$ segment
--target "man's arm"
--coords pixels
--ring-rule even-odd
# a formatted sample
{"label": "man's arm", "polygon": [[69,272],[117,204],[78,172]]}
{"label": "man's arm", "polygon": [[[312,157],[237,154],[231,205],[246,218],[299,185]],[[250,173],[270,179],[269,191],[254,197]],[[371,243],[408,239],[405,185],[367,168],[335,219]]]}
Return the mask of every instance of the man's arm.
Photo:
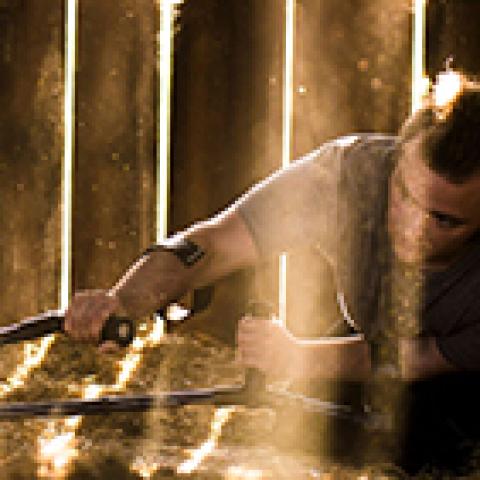
{"label": "man's arm", "polygon": [[[288,379],[306,380],[313,378],[324,380],[347,380],[360,381],[369,379],[372,373],[371,354],[369,345],[360,334],[346,337],[320,338],[306,340],[296,338],[282,326],[270,321],[250,317],[246,317],[239,322],[238,343],[240,358],[246,366],[258,368],[271,375]],[[411,339],[401,339],[399,345],[399,355],[400,379],[408,382],[426,379],[433,376],[458,370],[441,353],[434,337]]]}
{"label": "man's arm", "polygon": [[297,339],[284,327],[273,321],[251,317],[245,317],[239,322],[238,339],[239,356],[245,366],[257,368],[272,376],[293,380],[319,379],[324,380],[354,380],[359,381],[368,379],[371,372],[370,351],[367,343],[360,334],[347,337],[334,337],[310,339]]}
{"label": "man's arm", "polygon": [[301,245],[320,244],[325,253],[334,258],[337,247],[336,240],[339,174],[341,170],[344,148],[336,142],[330,142],[286,168],[278,171],[252,188],[230,208],[210,220],[199,223],[174,237],[194,242],[204,253],[201,260],[187,268],[178,257],[169,252],[156,251],[144,256],[127,270],[120,280],[109,292],[88,292],[75,296],[66,314],[65,329],[70,335],[78,340],[93,341],[97,339],[105,318],[112,313],[125,313],[133,318],[148,314],[180,297],[188,291],[211,282],[233,271],[252,264],[260,257],[273,256]]}
{"label": "man's arm", "polygon": [[257,260],[258,254],[250,233],[242,218],[234,209],[230,209],[207,221],[199,223],[170,239],[171,243],[183,239],[191,241],[205,253],[200,260],[190,267],[183,264],[180,259],[168,251],[159,250],[148,253],[131,265],[115,286],[108,291],[87,291],[75,295],[66,314],[65,329],[74,339],[85,341],[98,341],[99,333],[106,318],[113,312],[135,318],[150,314],[193,289],[207,284],[229,273],[252,264]]}
{"label": "man's arm", "polygon": [[[302,340],[297,340],[298,345],[303,351],[302,360],[309,375],[319,378],[335,378],[339,380],[365,380],[371,375],[372,371],[370,359],[370,347],[360,334],[355,336],[326,339],[317,339],[308,341]],[[407,382],[422,380],[441,374],[459,370],[443,356],[438,348],[435,338],[431,337],[404,339],[399,340],[399,357],[400,379]]]}
{"label": "man's arm", "polygon": [[211,219],[197,224],[187,230],[176,235],[168,241],[174,244],[178,240],[188,240],[200,248],[204,253],[200,260],[191,266],[186,266],[170,252],[160,250],[152,252],[129,268],[117,285],[116,293],[127,313],[134,318],[151,313],[168,302],[179,298],[188,291],[210,283],[234,271],[252,264],[256,261],[258,256],[254,242],[241,216],[234,210],[229,210]]}

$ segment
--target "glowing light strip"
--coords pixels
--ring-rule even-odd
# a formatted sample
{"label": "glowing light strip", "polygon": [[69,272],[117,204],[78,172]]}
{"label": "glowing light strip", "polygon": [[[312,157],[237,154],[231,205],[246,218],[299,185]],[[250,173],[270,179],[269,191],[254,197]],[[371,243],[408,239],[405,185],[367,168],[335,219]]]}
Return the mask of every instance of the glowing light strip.
{"label": "glowing light strip", "polygon": [[285,9],[285,48],[284,71],[283,111],[282,132],[282,167],[288,166],[290,162],[291,148],[292,124],[293,96],[293,69],[294,47],[294,33],[295,11],[295,0],[286,0]]}
{"label": "glowing light strip", "polygon": [[[293,70],[294,48],[295,0],[286,0],[285,7],[285,49],[284,72],[283,108],[282,131],[282,167],[288,166],[290,162],[291,148],[292,124],[293,96]],[[279,321],[286,326],[287,312],[287,254],[281,254],[279,261]]]}
{"label": "glowing light strip", "polygon": [[[223,407],[215,410],[211,424],[209,436],[199,447],[190,451],[189,458],[177,466],[176,471],[177,475],[189,475],[195,472],[203,462],[215,449],[222,432],[223,426],[226,424],[237,409],[237,407]],[[161,468],[161,464],[154,461],[148,461],[138,456],[130,467],[131,471],[137,473],[142,479],[149,479]]]}
{"label": "glowing light strip", "polygon": [[[69,473],[71,463],[78,455],[76,435],[85,417],[76,415],[59,421],[51,420],[38,439],[38,449],[37,454],[39,478],[58,479],[66,478]],[[114,385],[108,385],[88,384],[83,391],[82,398],[89,399],[95,399],[103,395],[115,393],[124,389],[131,378],[140,365],[145,348],[155,346],[160,342],[163,335],[163,329],[162,322],[156,321],[148,334],[135,337],[124,358],[117,363],[118,369]],[[145,331],[147,327],[144,323],[139,327],[139,331]]]}
{"label": "glowing light strip", "polygon": [[62,200],[62,247],[61,276],[60,309],[66,309],[69,303],[71,286],[71,239],[72,215],[73,170],[75,139],[75,88],[76,56],[78,9],[77,0],[66,0],[65,49],[65,80],[64,115],[64,144],[63,167]]}
{"label": "glowing light strip", "polygon": [[55,339],[54,335],[49,335],[36,342],[31,342],[24,344],[24,358],[23,363],[19,364],[12,375],[7,378],[5,382],[0,383],[0,398],[3,398],[24,385],[32,370],[39,366],[43,361]]}
{"label": "glowing light strip", "polygon": [[180,475],[187,475],[193,473],[201,464],[215,449],[222,432],[223,427],[228,421],[236,410],[236,407],[223,407],[215,410],[214,417],[212,421],[209,436],[206,441],[201,444],[201,446],[192,451],[189,459],[178,465],[176,472]]}
{"label": "glowing light strip", "polygon": [[422,98],[428,85],[428,80],[425,75],[425,42],[426,20],[426,0],[414,0],[414,10],[412,30],[413,30],[412,49],[412,86],[411,109],[412,113],[418,110],[422,104]]}
{"label": "glowing light strip", "polygon": [[170,161],[171,93],[173,38],[173,21],[175,13],[175,6],[183,2],[178,0],[159,0],[159,21],[158,48],[158,93],[159,99],[157,121],[157,175],[156,208],[156,241],[160,242],[168,237],[168,214],[170,190]]}
{"label": "glowing light strip", "polygon": [[167,236],[168,232],[168,215],[170,180],[170,121],[172,62],[173,40],[173,21],[174,7],[178,2],[174,0],[160,0],[160,25],[158,50],[159,78],[159,88],[158,86],[159,100],[157,126],[157,160],[158,164],[157,181],[157,215],[156,236],[157,242],[164,240]]}

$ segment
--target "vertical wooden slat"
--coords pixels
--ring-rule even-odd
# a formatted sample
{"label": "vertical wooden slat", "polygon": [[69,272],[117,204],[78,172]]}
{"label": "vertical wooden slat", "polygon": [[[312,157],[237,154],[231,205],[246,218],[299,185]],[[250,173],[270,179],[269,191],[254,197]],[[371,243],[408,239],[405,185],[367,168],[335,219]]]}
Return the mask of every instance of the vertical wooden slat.
{"label": "vertical wooden slat", "polygon": [[74,254],[73,273],[75,289],[109,287],[133,258],[155,238],[155,108],[156,14],[154,2],[129,0],[96,2],[91,0],[80,1],[79,56],[78,62],[77,155],[75,185],[73,236]]}
{"label": "vertical wooden slat", "polygon": [[63,78],[62,71],[62,1],[41,1],[7,2],[0,9],[0,251],[0,309],[1,315],[0,324],[8,323],[43,309],[57,307],[60,267],[60,186],[61,182]]}

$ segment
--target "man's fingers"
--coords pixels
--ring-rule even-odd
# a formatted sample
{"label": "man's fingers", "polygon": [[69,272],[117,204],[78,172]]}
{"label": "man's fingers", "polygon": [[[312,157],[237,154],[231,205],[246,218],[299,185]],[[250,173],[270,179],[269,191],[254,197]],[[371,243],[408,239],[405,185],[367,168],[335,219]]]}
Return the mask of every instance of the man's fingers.
{"label": "man's fingers", "polygon": [[109,296],[107,292],[102,290],[89,291],[76,293],[65,315],[65,322],[64,326],[65,332],[77,341],[94,342],[99,340],[101,330],[106,319],[114,312],[118,305],[118,300],[113,296]]}
{"label": "man's fingers", "polygon": [[240,320],[238,324],[237,337],[238,350],[237,357],[238,361],[245,367],[250,368],[257,368],[268,374],[276,374],[282,367],[283,363],[280,361],[287,352],[283,351],[283,346],[281,332],[278,325],[273,322],[271,318],[257,317],[247,315]]}
{"label": "man's fingers", "polygon": [[86,318],[90,318],[91,320],[89,324],[89,338],[99,339],[102,328],[106,320],[113,311],[114,307],[113,299],[108,297],[104,297],[98,299],[98,304],[92,303],[90,312],[87,311]]}

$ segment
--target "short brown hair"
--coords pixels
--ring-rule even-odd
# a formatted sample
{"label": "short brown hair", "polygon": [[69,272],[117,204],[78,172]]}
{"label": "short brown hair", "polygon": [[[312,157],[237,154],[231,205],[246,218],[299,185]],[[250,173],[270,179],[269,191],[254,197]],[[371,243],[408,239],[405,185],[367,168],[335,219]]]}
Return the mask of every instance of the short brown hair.
{"label": "short brown hair", "polygon": [[446,114],[439,114],[439,109],[435,106],[432,94],[427,98],[425,105],[408,119],[401,128],[399,134],[399,140],[400,148],[411,140],[419,138],[429,167],[453,183],[461,183],[473,176],[480,173],[480,86],[476,83],[468,82],[452,101]]}

